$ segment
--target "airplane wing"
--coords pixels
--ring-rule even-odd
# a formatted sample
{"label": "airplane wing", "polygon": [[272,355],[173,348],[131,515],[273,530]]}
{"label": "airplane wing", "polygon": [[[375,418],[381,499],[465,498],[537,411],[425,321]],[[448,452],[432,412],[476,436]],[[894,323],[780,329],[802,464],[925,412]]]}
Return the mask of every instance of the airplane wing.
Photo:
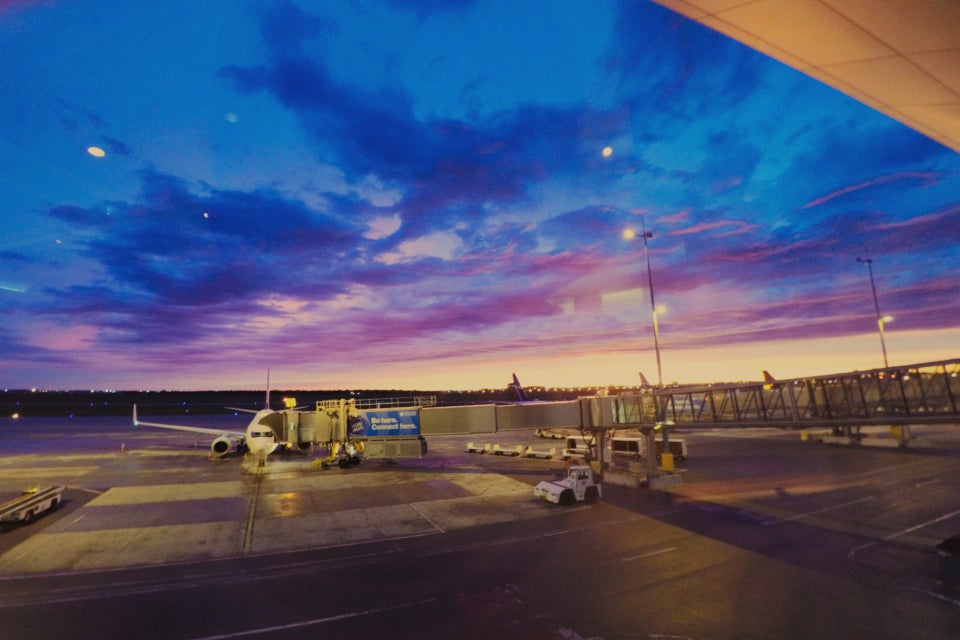
{"label": "airplane wing", "polygon": [[226,409],[237,412],[247,413],[254,414],[258,413],[258,410],[254,409],[231,407],[227,406]]}
{"label": "airplane wing", "polygon": [[229,430],[198,427],[141,421],[137,418],[137,408],[135,404],[133,407],[133,419],[132,417],[133,426],[146,426],[206,434],[214,436],[220,436],[224,435],[231,438],[245,439],[246,432]]}

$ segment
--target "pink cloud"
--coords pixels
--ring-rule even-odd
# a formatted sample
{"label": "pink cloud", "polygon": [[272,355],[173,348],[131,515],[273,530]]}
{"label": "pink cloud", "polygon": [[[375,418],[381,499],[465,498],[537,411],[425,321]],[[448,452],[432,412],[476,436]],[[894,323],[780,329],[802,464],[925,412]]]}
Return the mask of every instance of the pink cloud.
{"label": "pink cloud", "polygon": [[659,221],[667,223],[677,223],[684,222],[689,219],[690,215],[690,209],[683,209],[672,215],[666,216],[658,218]]}
{"label": "pink cloud", "polygon": [[936,222],[941,219],[960,213],[960,204],[942,211],[921,216],[901,221],[877,224],[871,227],[872,229],[885,230],[896,229],[926,224]]}
{"label": "pink cloud", "polygon": [[896,181],[908,179],[918,179],[924,186],[932,184],[939,180],[939,175],[933,172],[899,172],[848,186],[811,201],[800,207],[804,209],[818,206],[838,197],[864,189]]}
{"label": "pink cloud", "polygon": [[728,227],[733,227],[729,230],[715,235],[718,237],[723,237],[745,233],[756,228],[756,226],[742,221],[728,220],[722,220],[708,223],[702,223],[685,228],[669,232],[669,235],[688,235]]}

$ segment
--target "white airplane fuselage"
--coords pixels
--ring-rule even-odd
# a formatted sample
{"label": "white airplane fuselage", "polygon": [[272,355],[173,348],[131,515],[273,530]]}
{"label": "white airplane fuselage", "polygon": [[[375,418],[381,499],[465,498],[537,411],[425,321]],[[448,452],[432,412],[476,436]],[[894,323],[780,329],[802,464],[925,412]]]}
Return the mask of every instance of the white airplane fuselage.
{"label": "white airplane fuselage", "polygon": [[276,412],[268,409],[263,410],[258,411],[247,427],[245,432],[244,441],[247,451],[258,459],[261,465],[265,461],[266,457],[276,449],[278,445],[275,432],[269,424],[262,422],[268,417]]}

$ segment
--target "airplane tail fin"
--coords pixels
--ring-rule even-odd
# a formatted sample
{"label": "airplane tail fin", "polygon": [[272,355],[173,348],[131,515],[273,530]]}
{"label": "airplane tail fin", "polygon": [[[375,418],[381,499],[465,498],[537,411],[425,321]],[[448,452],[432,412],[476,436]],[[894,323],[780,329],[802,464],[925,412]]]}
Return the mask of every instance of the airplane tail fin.
{"label": "airplane tail fin", "polygon": [[517,377],[515,373],[512,374],[513,382],[509,385],[513,390],[519,402],[526,402],[530,401],[530,400],[522,386],[519,382]]}
{"label": "airplane tail fin", "polygon": [[271,410],[270,403],[270,370],[268,367],[267,371],[266,394],[264,409]]}
{"label": "airplane tail fin", "polygon": [[[268,367],[267,372],[267,378],[265,399],[264,408],[265,409],[272,412],[270,398],[270,370]],[[257,414],[258,410],[254,408],[254,409],[227,406],[225,408],[232,411],[243,413]]]}
{"label": "airplane tail fin", "polygon": [[644,387],[650,387],[652,386],[641,371],[638,372],[641,382],[641,386]]}
{"label": "airplane tail fin", "polygon": [[766,370],[762,370],[764,381],[763,390],[770,390],[775,387],[776,379]]}

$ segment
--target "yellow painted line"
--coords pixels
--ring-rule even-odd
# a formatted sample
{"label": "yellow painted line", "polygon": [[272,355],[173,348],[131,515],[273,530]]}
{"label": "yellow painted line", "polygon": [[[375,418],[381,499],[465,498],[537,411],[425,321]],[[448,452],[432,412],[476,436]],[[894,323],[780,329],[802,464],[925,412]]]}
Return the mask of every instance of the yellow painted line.
{"label": "yellow painted line", "polygon": [[40,467],[18,468],[0,469],[0,478],[6,479],[11,478],[20,479],[26,477],[33,477],[42,478],[85,475],[100,468],[95,466],[72,466],[68,467]]}
{"label": "yellow painted line", "polygon": [[258,466],[254,488],[244,536],[243,555],[246,556],[250,554],[252,543],[252,537],[257,503],[261,484],[263,466]]}

